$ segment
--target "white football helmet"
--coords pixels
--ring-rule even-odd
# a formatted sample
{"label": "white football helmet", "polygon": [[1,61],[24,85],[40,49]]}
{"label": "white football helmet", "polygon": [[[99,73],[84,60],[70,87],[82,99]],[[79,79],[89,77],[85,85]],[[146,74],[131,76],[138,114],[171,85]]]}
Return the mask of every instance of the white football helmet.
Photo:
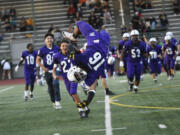
{"label": "white football helmet", "polygon": [[86,78],[87,74],[84,70],[83,70],[78,67],[75,66],[71,67],[68,71],[67,76],[69,81],[73,82],[77,82],[78,83],[82,81]]}
{"label": "white football helmet", "polygon": [[131,31],[130,36],[135,36],[135,35],[139,36],[139,31],[135,29]]}
{"label": "white football helmet", "polygon": [[172,38],[174,36],[173,33],[174,32],[166,32],[166,36],[170,36]]}
{"label": "white football helmet", "polygon": [[115,58],[113,56],[109,56],[108,59],[108,63],[109,65],[113,65],[115,61]]}
{"label": "white football helmet", "polygon": [[130,38],[130,34],[128,33],[124,33],[123,36],[123,38]]}
{"label": "white football helmet", "polygon": [[171,40],[171,36],[165,36],[164,40]]}
{"label": "white football helmet", "polygon": [[149,42],[157,42],[156,38],[150,38]]}

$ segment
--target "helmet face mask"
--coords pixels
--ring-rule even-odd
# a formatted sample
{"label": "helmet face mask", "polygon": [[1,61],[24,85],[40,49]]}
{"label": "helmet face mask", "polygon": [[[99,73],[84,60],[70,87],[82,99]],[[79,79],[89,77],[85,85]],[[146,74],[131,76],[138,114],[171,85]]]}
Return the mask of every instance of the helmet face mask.
{"label": "helmet face mask", "polygon": [[69,81],[78,83],[82,81],[87,77],[87,73],[83,70],[78,67],[74,66],[70,68],[67,74],[68,79]]}

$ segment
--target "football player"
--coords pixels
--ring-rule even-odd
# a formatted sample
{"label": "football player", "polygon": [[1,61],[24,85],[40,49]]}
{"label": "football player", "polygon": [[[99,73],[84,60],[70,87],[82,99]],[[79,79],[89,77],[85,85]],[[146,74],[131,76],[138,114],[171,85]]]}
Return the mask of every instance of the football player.
{"label": "football player", "polygon": [[118,50],[117,51],[118,57],[120,60],[120,64],[121,62],[124,68],[125,73],[127,70],[127,54],[125,54],[123,60],[121,60],[121,56],[123,48],[124,48],[124,44],[130,39],[130,34],[128,33],[124,33],[122,38],[124,39],[122,40],[120,40],[118,44]]}
{"label": "football player", "polygon": [[169,80],[173,79],[174,75],[174,70],[175,66],[176,56],[177,46],[173,43],[171,41],[171,37],[169,36],[165,36],[164,41],[165,39],[165,45],[164,43],[163,47],[164,57],[165,55],[164,60],[164,64],[166,67],[166,68],[168,75],[168,80]]}
{"label": "football player", "polygon": [[[22,65],[23,61],[25,61],[24,68],[24,75],[25,81],[24,98],[26,102],[28,99],[28,95],[29,95],[31,99],[33,99],[33,95],[34,85],[36,78],[36,64],[35,60],[36,62],[37,52],[33,49],[33,45],[34,44],[30,43],[28,44],[27,45],[27,50],[23,51],[21,57],[20,61],[19,62],[15,68],[15,72],[17,72],[20,66]],[[28,94],[28,91],[30,85],[30,93]]]}
{"label": "football player", "polygon": [[[72,82],[67,79],[72,77],[67,76],[68,72],[73,72],[73,68],[72,70],[70,69],[74,67],[73,66],[72,59],[69,59],[68,57],[69,53],[68,52],[68,48],[69,42],[66,40],[62,40],[60,44],[60,47],[61,51],[57,53],[54,54],[53,59],[54,66],[53,69],[53,76],[55,80],[58,80],[58,78],[56,74],[56,70],[59,66],[61,73],[62,77],[63,77],[66,88],[70,96],[72,96],[73,99],[76,104],[80,114],[81,119],[82,118],[86,118],[88,116],[89,110],[86,106],[83,106],[81,105],[81,101],[77,93],[77,91],[78,83],[75,81],[77,80],[71,80],[76,82]],[[77,81],[82,81],[80,80],[82,79],[78,80]],[[70,70],[72,71],[69,71]]]}
{"label": "football player", "polygon": [[[146,51],[146,46],[145,42],[139,40],[139,32],[136,30],[132,30],[130,35],[132,39],[126,42],[122,53],[122,59],[127,52],[127,72],[129,83],[129,89],[131,92],[134,88],[135,93],[139,92],[138,91],[138,87],[140,82],[141,70],[141,64],[142,56],[147,56]],[[134,76],[135,78],[135,83],[134,80]]]}
{"label": "football player", "polygon": [[[53,54],[58,52],[59,51],[59,47],[55,45],[53,45],[54,36],[52,34],[48,33],[47,33],[44,38],[45,40],[45,45],[39,49],[38,54],[36,61],[37,64],[42,68],[45,73],[45,78],[48,86],[48,90],[50,97],[52,104],[53,102],[53,107],[56,109],[61,109],[61,105],[60,102],[61,98],[60,95],[59,80],[54,80],[52,75],[53,63]],[[43,64],[40,62],[43,61]]]}
{"label": "football player", "polygon": [[95,94],[95,90],[97,85],[97,81],[102,72],[104,72],[104,66],[106,59],[106,50],[104,47],[104,46],[100,32],[95,31],[93,27],[87,23],[83,21],[78,21],[74,30],[73,34],[68,33],[64,32],[63,34],[64,36],[72,41],[76,41],[76,39],[80,32],[86,39],[87,43],[86,50],[82,53],[76,53],[72,55],[73,60],[76,66],[80,67],[87,72],[87,76],[85,80],[84,80],[87,86],[88,85],[90,89],[90,91],[89,89],[87,100],[84,101],[83,104],[88,105],[90,104]]}
{"label": "football player", "polygon": [[149,56],[150,60],[149,64],[150,66],[150,73],[152,74],[153,80],[156,84],[157,82],[158,73],[159,75],[161,72],[161,67],[162,51],[161,46],[157,44],[157,42],[156,38],[152,38],[149,40],[149,44],[150,44],[147,49],[147,52]]}

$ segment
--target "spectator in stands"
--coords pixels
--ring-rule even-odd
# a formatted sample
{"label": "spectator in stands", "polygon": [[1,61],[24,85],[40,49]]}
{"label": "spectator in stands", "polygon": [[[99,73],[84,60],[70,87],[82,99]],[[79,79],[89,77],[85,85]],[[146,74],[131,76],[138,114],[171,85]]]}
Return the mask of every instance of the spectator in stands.
{"label": "spectator in stands", "polygon": [[86,0],[80,0],[80,4],[83,6],[85,6],[86,2]]}
{"label": "spectator in stands", "polygon": [[128,32],[127,26],[126,25],[122,25],[120,29],[121,33],[122,37],[123,35],[123,34]]}
{"label": "spectator in stands", "polygon": [[175,15],[179,14],[180,12],[180,0],[174,0],[173,4],[174,8],[174,11]]}
{"label": "spectator in stands", "polygon": [[150,20],[151,26],[151,30],[155,30],[156,28],[157,21],[156,21],[155,17],[152,17]]}
{"label": "spectator in stands", "polygon": [[26,21],[24,17],[22,17],[20,21],[19,28],[20,26],[20,31],[23,32],[21,31],[26,31]]}
{"label": "spectator in stands", "polygon": [[106,8],[110,11],[110,7],[108,3],[108,1],[103,1],[103,9],[107,9]]}
{"label": "spectator in stands", "polygon": [[26,21],[26,26],[28,30],[33,30],[34,24],[34,22],[32,18],[30,16]]}
{"label": "spectator in stands", "polygon": [[141,8],[145,9],[145,0],[134,0],[135,8]]}
{"label": "spectator in stands", "polygon": [[148,9],[152,9],[152,0],[145,0],[145,8]]}
{"label": "spectator in stands", "polygon": [[14,20],[16,17],[16,9],[12,6],[14,5],[12,5],[9,11],[9,15],[12,17],[13,17]]}
{"label": "spectator in stands", "polygon": [[52,23],[48,30],[48,33],[54,34],[55,30],[54,25]]}
{"label": "spectator in stands", "polygon": [[150,32],[151,30],[151,23],[150,18],[146,18],[145,21],[146,32]]}
{"label": "spectator in stands", "polygon": [[112,21],[112,18],[110,12],[109,13],[108,9],[107,7],[104,11],[104,22],[105,24],[110,23],[111,25]]}
{"label": "spectator in stands", "polygon": [[[67,11],[68,19],[69,19],[73,20],[75,16],[76,12],[76,10],[74,6],[72,5],[74,4],[70,4]],[[70,17],[71,17],[71,18],[70,19]]]}
{"label": "spectator in stands", "polygon": [[168,25],[168,21],[167,16],[165,13],[161,13],[159,16],[160,21],[161,25],[162,28],[163,26],[163,28],[167,26]]}
{"label": "spectator in stands", "polygon": [[91,0],[86,0],[86,8],[88,9],[92,9],[94,6],[95,2]]}
{"label": "spectator in stands", "polygon": [[5,23],[5,28],[6,32],[10,32],[11,30],[11,24],[10,26],[9,18],[7,18],[6,17],[5,21],[4,25]]}
{"label": "spectator in stands", "polygon": [[132,29],[139,29],[139,23],[140,19],[138,15],[139,13],[137,11],[133,17],[131,23],[132,21]]}
{"label": "spectator in stands", "polygon": [[76,15],[77,19],[78,17],[81,18],[83,17],[83,12],[80,2],[77,6]]}
{"label": "spectator in stands", "polygon": [[100,29],[103,25],[103,21],[100,16],[98,16],[96,21],[95,24],[96,24],[95,27],[96,29]]}
{"label": "spectator in stands", "polygon": [[61,32],[58,27],[55,29],[54,36],[54,40],[55,44],[59,46],[60,45],[61,37]]}
{"label": "spectator in stands", "polygon": [[15,31],[16,30],[16,26],[14,18],[11,16],[10,17],[10,21],[9,19],[10,23],[11,31]]}
{"label": "spectator in stands", "polygon": [[93,11],[90,13],[90,15],[88,19],[88,23],[94,27],[95,29],[96,21],[97,17],[95,15]]}
{"label": "spectator in stands", "polygon": [[6,74],[7,74],[9,81],[12,77],[11,76],[11,67],[10,63],[7,59],[3,59],[1,62],[1,66],[3,67],[2,70],[3,68],[2,79],[3,80],[5,80],[6,76]]}
{"label": "spectator in stands", "polygon": [[4,21],[8,18],[9,18],[9,13],[8,9],[2,8],[1,12],[1,16],[2,16],[1,20]]}

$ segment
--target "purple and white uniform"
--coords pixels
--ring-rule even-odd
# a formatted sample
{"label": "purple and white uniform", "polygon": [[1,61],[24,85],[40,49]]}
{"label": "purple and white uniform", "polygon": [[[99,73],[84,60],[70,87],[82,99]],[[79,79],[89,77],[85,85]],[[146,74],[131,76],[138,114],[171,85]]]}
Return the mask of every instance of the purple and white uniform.
{"label": "purple and white uniform", "polygon": [[34,85],[34,83],[36,79],[36,61],[37,53],[38,52],[34,51],[31,53],[28,51],[24,51],[23,50],[22,55],[21,57],[25,60],[24,71],[24,75],[26,83],[26,85]]}
{"label": "purple and white uniform", "polygon": [[177,47],[175,44],[169,43],[171,44],[165,44],[163,45],[163,49],[166,55],[165,54],[164,63],[165,67],[166,65],[167,70],[174,69],[175,65],[175,60],[174,56],[176,55]]}
{"label": "purple and white uniform", "polygon": [[161,72],[161,59],[157,57],[159,56],[157,55],[162,55],[162,50],[160,45],[157,45],[153,47],[152,46],[148,46],[147,51],[147,52],[150,56],[150,63],[149,63],[151,71],[150,72],[150,73],[154,74],[152,73],[160,74]]}
{"label": "purple and white uniform", "polygon": [[136,44],[134,44],[132,40],[130,40],[126,42],[125,45],[125,53],[127,53],[127,72],[128,78],[134,78],[135,75],[136,79],[136,80],[140,80],[141,72],[142,72],[141,69],[141,65],[142,57],[144,54],[145,52],[146,54],[146,46],[145,42],[140,41]]}
{"label": "purple and white uniform", "polygon": [[72,65],[73,67],[72,60],[73,59],[70,59],[66,56],[59,52],[57,54],[56,52],[53,56],[53,62],[54,64],[58,64],[60,66],[58,66],[60,69],[62,77],[63,77],[66,88],[70,96],[77,93],[77,90],[78,84],[73,82],[70,82],[67,77],[67,73],[68,71],[71,67]]}

